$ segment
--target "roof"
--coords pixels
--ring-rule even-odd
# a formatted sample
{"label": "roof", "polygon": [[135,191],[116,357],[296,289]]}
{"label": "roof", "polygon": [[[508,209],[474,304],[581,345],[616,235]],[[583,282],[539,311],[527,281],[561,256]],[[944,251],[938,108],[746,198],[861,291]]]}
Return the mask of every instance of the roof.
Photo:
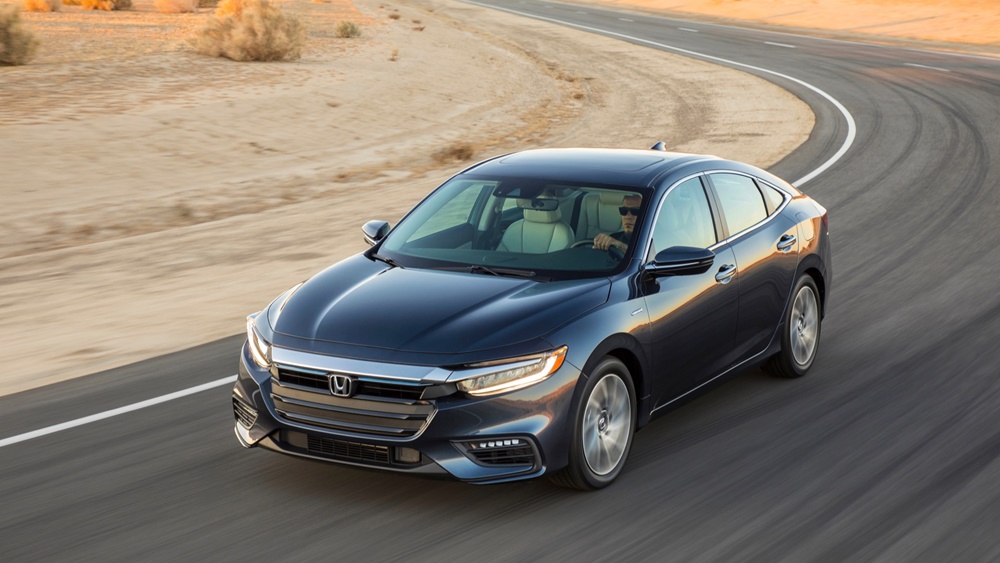
{"label": "roof", "polygon": [[709,160],[722,160],[712,156],[649,150],[576,148],[528,150],[499,157],[475,165],[465,170],[462,174],[481,174],[514,177],[548,178],[585,183],[637,186],[646,186],[661,174],[687,163]]}

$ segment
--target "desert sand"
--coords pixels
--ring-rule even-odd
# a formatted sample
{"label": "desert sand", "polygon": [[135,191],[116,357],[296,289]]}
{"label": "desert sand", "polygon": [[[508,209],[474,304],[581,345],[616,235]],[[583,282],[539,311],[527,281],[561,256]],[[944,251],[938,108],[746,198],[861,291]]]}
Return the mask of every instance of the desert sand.
{"label": "desert sand", "polygon": [[[706,152],[768,166],[806,140],[814,121],[806,104],[776,86],[748,74],[606,38],[445,0],[313,2],[290,0],[282,4],[307,22],[312,37],[300,61],[281,63],[241,63],[195,55],[184,40],[210,9],[194,14],[156,14],[151,0],[137,0],[133,12],[90,12],[66,5],[60,13],[25,13],[23,18],[44,43],[38,57],[28,66],[0,68],[0,185],[6,213],[0,228],[0,336],[6,350],[0,394],[9,394],[241,333],[245,314],[261,309],[274,295],[334,262],[364,249],[359,227],[368,218],[394,221],[440,182],[472,161],[515,150],[546,146],[646,147],[660,139],[679,151]],[[360,39],[336,39],[333,26],[344,18],[362,26]]]}
{"label": "desert sand", "polygon": [[1000,55],[1000,3],[996,0],[565,0],[600,5],[607,5],[683,17],[703,17],[728,23],[746,22],[772,29],[794,31],[862,41],[904,43],[915,47],[973,52],[989,55]]}

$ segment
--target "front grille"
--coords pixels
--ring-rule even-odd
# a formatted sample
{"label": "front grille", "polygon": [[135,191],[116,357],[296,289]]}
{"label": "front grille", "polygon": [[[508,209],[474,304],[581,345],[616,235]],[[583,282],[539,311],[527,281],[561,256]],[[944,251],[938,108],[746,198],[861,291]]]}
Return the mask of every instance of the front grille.
{"label": "front grille", "polygon": [[257,411],[236,398],[233,398],[234,413],[237,421],[243,426],[248,429],[252,427],[257,417]]}
{"label": "front grille", "polygon": [[[426,386],[398,383],[387,381],[374,382],[370,380],[360,380],[356,382],[358,386],[355,395],[385,398],[411,400],[419,400]],[[292,368],[283,366],[278,368],[276,379],[281,383],[325,391],[329,390],[329,373],[308,371],[300,368]]]}
{"label": "front grille", "polygon": [[416,386],[416,391],[409,389],[409,395],[396,388],[414,388],[390,382],[375,384],[384,395],[372,394],[372,383],[366,381],[362,383],[356,395],[350,398],[334,396],[330,391],[327,374],[313,374],[303,370],[281,367],[271,381],[272,387],[270,396],[277,414],[285,420],[312,427],[373,436],[403,438],[412,437],[422,430],[437,410],[431,402],[418,400],[424,386]]}
{"label": "front grille", "polygon": [[501,465],[505,466],[514,465],[533,465],[535,461],[535,455],[531,445],[522,445],[520,446],[512,446],[483,449],[472,449],[468,451],[477,462],[484,465]]}
{"label": "front grille", "polygon": [[339,459],[384,464],[390,464],[390,447],[339,440],[309,435],[308,440],[308,452]]}

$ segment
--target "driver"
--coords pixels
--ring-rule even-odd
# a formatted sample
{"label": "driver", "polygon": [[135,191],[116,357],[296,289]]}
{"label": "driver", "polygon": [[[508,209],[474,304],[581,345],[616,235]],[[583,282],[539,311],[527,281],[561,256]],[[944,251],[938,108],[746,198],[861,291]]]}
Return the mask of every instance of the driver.
{"label": "driver", "polygon": [[637,194],[632,194],[624,196],[622,206],[618,208],[621,215],[622,226],[622,230],[611,234],[599,233],[594,239],[593,248],[600,250],[607,250],[613,246],[618,248],[624,254],[631,240],[634,228],[635,228],[642,200],[641,196]]}

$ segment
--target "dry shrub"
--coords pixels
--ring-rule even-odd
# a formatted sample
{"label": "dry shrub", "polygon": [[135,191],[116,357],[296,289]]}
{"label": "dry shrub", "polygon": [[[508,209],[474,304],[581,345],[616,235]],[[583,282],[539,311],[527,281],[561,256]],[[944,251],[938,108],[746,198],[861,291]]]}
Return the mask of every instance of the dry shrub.
{"label": "dry shrub", "polygon": [[62,3],[64,5],[69,5],[78,6],[81,4],[81,0],[63,0]]}
{"label": "dry shrub", "polygon": [[114,11],[121,10],[127,10],[132,8],[132,0],[81,0],[80,4],[82,8],[94,10]]}
{"label": "dry shrub", "polygon": [[397,13],[393,13],[388,15],[388,17],[393,20],[397,20],[400,19],[401,16]]}
{"label": "dry shrub", "polygon": [[62,3],[61,0],[24,0],[24,7],[25,11],[52,12],[60,11]]}
{"label": "dry shrub", "polygon": [[475,155],[475,150],[473,146],[467,143],[457,143],[451,146],[433,153],[432,158],[438,163],[445,163],[453,161],[461,162],[470,160]]}
{"label": "dry shrub", "polygon": [[191,41],[196,51],[206,55],[223,57],[238,61],[277,61],[298,59],[307,37],[305,27],[297,17],[288,14],[267,0],[221,0],[214,15],[210,16]]}
{"label": "dry shrub", "polygon": [[361,36],[361,30],[359,26],[349,21],[341,21],[337,26],[335,32],[336,36],[340,38],[355,38]]}
{"label": "dry shrub", "polygon": [[20,15],[21,7],[17,5],[0,5],[0,65],[19,65],[24,64],[33,57],[39,45],[39,41],[30,30],[23,28]]}
{"label": "dry shrub", "polygon": [[196,12],[199,6],[199,0],[154,0],[154,5],[157,10],[162,13],[187,13]]}

